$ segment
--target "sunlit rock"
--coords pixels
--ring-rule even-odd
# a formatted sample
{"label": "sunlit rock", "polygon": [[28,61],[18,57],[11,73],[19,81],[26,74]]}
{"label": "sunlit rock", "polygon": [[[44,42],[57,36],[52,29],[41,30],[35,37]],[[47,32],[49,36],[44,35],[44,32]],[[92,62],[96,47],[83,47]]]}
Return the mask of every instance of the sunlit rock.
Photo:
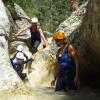
{"label": "sunlit rock", "polygon": [[18,86],[21,81],[12,67],[10,61],[8,51],[8,42],[5,37],[5,36],[9,36],[10,28],[10,23],[8,19],[8,17],[6,13],[6,9],[2,1],[3,0],[0,0],[0,90],[3,90],[11,88],[18,87]]}

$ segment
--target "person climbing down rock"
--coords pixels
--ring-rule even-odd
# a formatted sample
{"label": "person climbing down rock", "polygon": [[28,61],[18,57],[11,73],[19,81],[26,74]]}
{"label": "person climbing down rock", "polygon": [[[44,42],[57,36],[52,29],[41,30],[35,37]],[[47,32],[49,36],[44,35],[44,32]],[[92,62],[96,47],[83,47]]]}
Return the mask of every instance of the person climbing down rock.
{"label": "person climbing down rock", "polygon": [[31,25],[28,25],[21,30],[16,34],[15,35],[16,37],[22,33],[24,31],[28,29],[30,29],[31,35],[30,41],[30,45],[29,50],[32,54],[36,52],[38,47],[42,41],[43,43],[44,48],[45,47],[48,46],[48,42],[47,42],[46,38],[45,38],[41,28],[39,27],[39,23],[37,18],[35,17],[33,17],[31,21]]}
{"label": "person climbing down rock", "polygon": [[[79,85],[79,62],[77,54],[77,52],[74,48],[72,44],[67,44],[65,41],[65,36],[63,32],[57,32],[55,33],[54,33],[53,37],[56,43],[56,44],[59,48],[57,52],[56,56],[58,63],[59,67],[58,65],[57,68],[55,70],[54,76],[54,80],[52,80],[51,85],[53,86],[55,85],[55,81],[56,83],[55,91],[59,91],[66,90],[64,91],[72,90],[76,90],[78,85]],[[67,38],[68,40],[68,35]]]}
{"label": "person climbing down rock", "polygon": [[70,6],[71,12],[77,11],[79,7],[78,6],[77,0],[70,0]]}
{"label": "person climbing down rock", "polygon": [[17,49],[17,53],[12,57],[14,58],[11,58],[11,62],[14,69],[18,74],[22,80],[26,80],[24,79],[28,76],[27,75],[26,73],[22,73],[24,68],[24,64],[28,63],[26,62],[31,62],[34,60],[31,58],[29,59],[27,55],[23,52],[23,46],[22,45],[18,45]]}

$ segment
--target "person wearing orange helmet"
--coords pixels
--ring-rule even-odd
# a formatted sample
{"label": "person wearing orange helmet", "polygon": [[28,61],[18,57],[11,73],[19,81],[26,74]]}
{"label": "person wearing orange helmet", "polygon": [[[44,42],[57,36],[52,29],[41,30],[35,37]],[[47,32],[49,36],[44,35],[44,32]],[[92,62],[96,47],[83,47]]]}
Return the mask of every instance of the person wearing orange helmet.
{"label": "person wearing orange helmet", "polygon": [[[57,66],[57,67],[54,74],[54,80],[51,81],[51,85],[53,86],[55,85],[55,81],[56,83],[55,91],[67,90],[71,90],[75,89],[73,90],[77,89],[77,87],[79,84],[79,62],[77,53],[74,47],[72,46],[74,45],[68,44],[65,42],[65,36],[64,32],[56,32],[55,34],[54,32],[53,39],[54,39],[56,44],[59,48],[56,55],[57,61],[59,66]],[[68,36],[67,34],[67,38],[68,40]]]}

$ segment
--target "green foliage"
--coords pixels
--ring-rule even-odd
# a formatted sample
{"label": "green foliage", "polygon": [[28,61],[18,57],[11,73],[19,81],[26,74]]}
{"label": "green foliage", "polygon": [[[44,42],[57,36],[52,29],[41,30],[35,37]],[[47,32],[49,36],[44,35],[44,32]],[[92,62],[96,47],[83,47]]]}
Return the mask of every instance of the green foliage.
{"label": "green foliage", "polygon": [[[47,31],[53,32],[61,22],[65,20],[70,14],[70,3],[69,1],[71,0],[4,0],[5,2],[10,3],[13,1],[14,1],[22,7],[30,18],[33,18],[31,17],[36,16],[38,18],[42,28]],[[85,0],[78,0],[79,4],[80,4]]]}

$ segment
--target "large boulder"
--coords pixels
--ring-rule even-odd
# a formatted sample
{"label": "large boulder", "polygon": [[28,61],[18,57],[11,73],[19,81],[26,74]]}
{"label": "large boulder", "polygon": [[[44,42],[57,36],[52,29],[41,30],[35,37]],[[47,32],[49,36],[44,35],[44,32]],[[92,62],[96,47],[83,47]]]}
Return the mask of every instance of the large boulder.
{"label": "large boulder", "polygon": [[[95,81],[99,81],[100,83],[100,73],[99,75],[100,71],[100,66],[99,68],[100,64],[100,13],[99,15],[100,11],[100,0],[89,0],[88,6],[87,7],[87,11],[82,23],[82,24],[79,30],[80,30],[78,34],[76,35],[75,40],[79,39],[77,40],[80,42],[79,51],[82,59],[83,59],[82,63],[84,66],[82,68],[82,75],[84,79],[88,79],[83,81],[86,82],[87,82],[87,81],[91,83],[95,83]],[[99,83],[98,84],[99,86]]]}
{"label": "large boulder", "polygon": [[100,60],[99,62],[100,56],[100,51],[99,53],[100,47],[99,48],[100,44],[100,33],[99,35],[100,31],[100,16],[99,12],[100,8],[100,1],[98,0],[90,0],[88,4],[87,11],[82,23],[82,25],[81,25],[79,33],[77,35],[79,39],[80,41],[81,39],[81,44],[85,44],[85,49],[89,51],[85,51],[90,53],[88,55],[88,56],[90,60],[94,61],[92,62],[99,65],[100,65]]}
{"label": "large boulder", "polygon": [[0,90],[2,90],[16,87],[17,86],[18,86],[21,81],[19,77],[18,77],[16,73],[12,67],[10,62],[8,50],[8,42],[5,37],[8,36],[9,36],[10,30],[10,23],[8,19],[8,17],[6,13],[6,9],[2,1],[3,0],[0,0],[0,59],[1,57],[0,62]]}

